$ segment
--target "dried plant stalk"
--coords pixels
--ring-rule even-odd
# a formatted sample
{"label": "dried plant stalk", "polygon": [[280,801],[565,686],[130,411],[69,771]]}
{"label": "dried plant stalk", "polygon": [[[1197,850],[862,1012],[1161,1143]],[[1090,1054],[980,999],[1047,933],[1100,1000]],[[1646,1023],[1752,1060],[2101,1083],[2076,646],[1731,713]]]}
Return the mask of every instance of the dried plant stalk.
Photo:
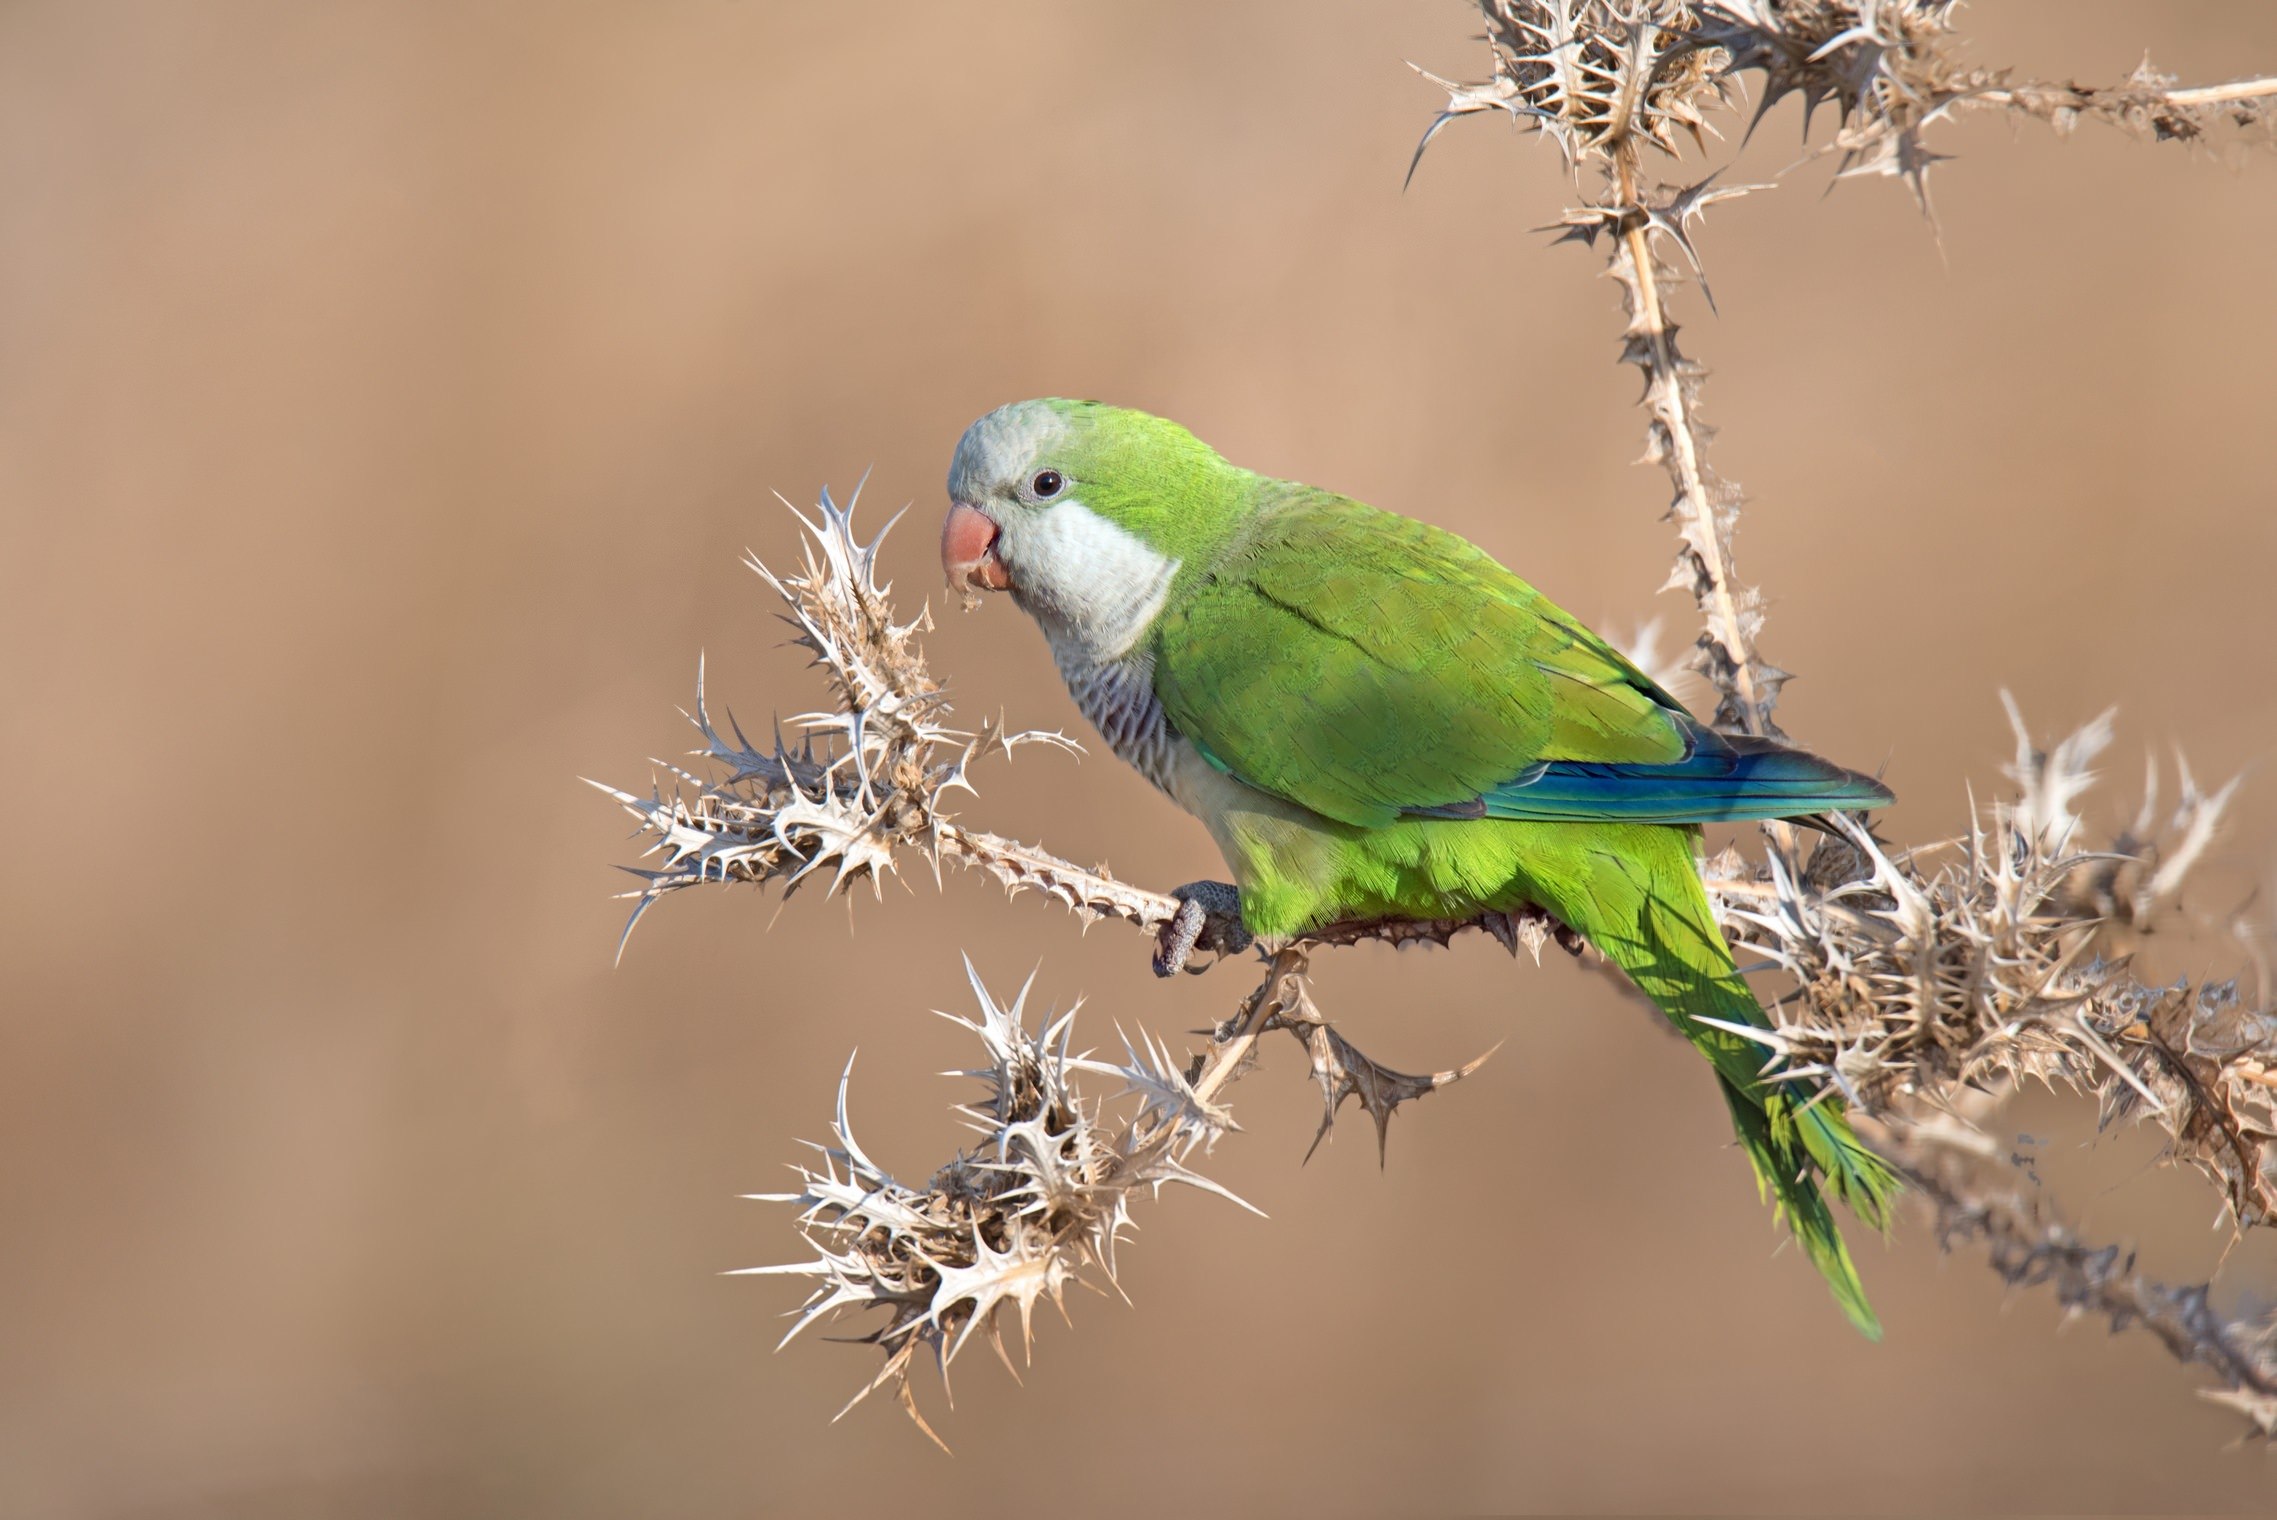
{"label": "dried plant stalk", "polygon": [[[989,1062],[965,1074],[986,1083],[986,1096],[958,1110],[984,1137],[917,1187],[895,1180],[854,1140],[843,1079],[831,1145],[799,1172],[798,1192],[755,1196],[797,1205],[811,1260],[748,1271],[818,1280],[785,1342],[812,1323],[861,1309],[884,1310],[887,1321],[862,1338],[885,1351],[885,1364],[847,1407],[885,1386],[934,1440],[909,1391],[917,1356],[928,1349],[943,1373],[977,1331],[1004,1357],[999,1311],[1016,1308],[1025,1345],[1039,1298],[1061,1305],[1065,1285],[1091,1277],[1114,1283],[1116,1250],[1134,1197],[1177,1182],[1233,1197],[1194,1168],[1233,1123],[1220,1091],[1251,1067],[1258,1038],[1285,1029],[1303,1045],[1325,1104],[1315,1147],[1345,1100],[1357,1097],[1383,1141],[1393,1111],[1474,1071],[1480,1062],[1417,1076],[1376,1064],[1333,1027],[1310,996],[1304,946],[1275,947],[1262,980],[1191,1065],[1180,1067],[1167,1046],[1142,1033],[1114,1063],[1070,1050],[1074,1010],[1031,1033],[1021,1018],[1027,992],[1001,1005],[967,966],[981,1015],[961,1022],[983,1042]],[[916,637],[927,617],[901,622],[874,572],[884,533],[863,544],[851,516],[824,492],[815,517],[797,514],[807,542],[800,571],[779,574],[754,557],[749,564],[787,608],[795,642],[811,654],[836,705],[792,720],[803,737],[758,748],[730,718],[725,735],[711,714],[701,669],[693,714],[709,778],[659,760],[674,785],[642,795],[592,782],[630,812],[650,842],[626,935],[659,898],[701,884],[779,883],[787,895],[818,879],[828,892],[881,886],[913,854],[937,872],[944,859],[989,872],[1013,892],[1039,891],[1087,921],[1115,918],[1152,933],[1177,913],[1179,901],[952,819],[945,802],[957,790],[972,792],[971,764],[1028,745],[1075,749],[1058,733],[959,730]],[[1471,924],[1330,926],[1309,943],[1442,941],[1464,927],[1489,928],[1515,949],[1548,936],[1542,920],[1494,915]],[[1117,1077],[1137,1109],[1118,1125],[1079,1092],[1081,1074]]]}
{"label": "dried plant stalk", "polygon": [[2013,1287],[2050,1287],[2069,1314],[2100,1316],[2115,1330],[2147,1329],[2179,1360],[2208,1368],[2219,1387],[2201,1390],[2203,1396],[2237,1411],[2263,1440],[2277,1438],[2277,1313],[2238,1315],[2217,1308],[2210,1284],[2168,1284],[2142,1273],[2134,1253],[2113,1245],[2095,1246],[2080,1240],[2041,1193],[2011,1164],[1991,1155],[1981,1135],[1955,1126],[1926,1124],[1898,1127],[1868,1123],[1865,1133],[1878,1151],[1898,1166],[1933,1217],[1938,1237],[1950,1249],[1955,1242],[1982,1243],[1992,1269]]}
{"label": "dried plant stalk", "polygon": [[1500,109],[1553,138],[1576,170],[1590,165],[1602,180],[1600,198],[1563,214],[1564,239],[1610,240],[1609,271],[1622,289],[1629,317],[1622,358],[1644,373],[1649,457],[1667,470],[1674,493],[1668,515],[1679,525],[1680,550],[1669,584],[1692,592],[1702,620],[1693,666],[1719,693],[1717,725],[1757,735],[1778,735],[1771,713],[1787,674],[1761,659],[1755,647],[1763,616],[1760,593],[1736,579],[1732,539],[1743,497],[1708,461],[1709,432],[1699,415],[1702,368],[1682,354],[1664,295],[1678,273],[1658,258],[1652,240],[1662,236],[1682,250],[1700,272],[1688,229],[1708,206],[1760,187],[1713,185],[1713,175],[1691,186],[1645,193],[1640,163],[1647,148],[1674,155],[1681,140],[1700,141],[1710,114],[1731,104],[1721,53],[1698,43],[1698,19],[1687,6],[1484,0],[1494,71],[1487,84],[1464,85],[1426,75],[1449,91],[1450,101],[1418,147],[1458,115]]}
{"label": "dried plant stalk", "polygon": [[1622,357],[1645,374],[1649,456],[1668,471],[1681,544],[1670,584],[1691,591],[1703,621],[1693,666],[1718,691],[1717,725],[1741,732],[1777,735],[1771,712],[1789,674],[1760,657],[1762,598],[1736,574],[1731,538],[1744,497],[1708,463],[1709,430],[1699,419],[1701,368],[1679,349],[1666,295],[1679,273],[1654,255],[1656,236],[1681,249],[1695,278],[1703,278],[1689,227],[1710,205],[1766,187],[1716,184],[1713,172],[1682,188],[1647,188],[1642,167],[1647,150],[1673,158],[1685,143],[1703,145],[1717,118],[1739,109],[1741,75],[1761,76],[1755,120],[1791,93],[1804,101],[1806,117],[1831,100],[1840,123],[1823,152],[1840,153],[1839,175],[1901,175],[1928,210],[1927,172],[1943,158],[1923,141],[1930,125],[1967,107],[2000,106],[2066,130],[2084,117],[2164,139],[2200,140],[2222,123],[2262,133],[2276,117],[2277,77],[2185,90],[2145,62],[2123,85],[2109,88],[2013,82],[1962,61],[1949,0],[1480,0],[1493,66],[1487,81],[1463,84],[1425,73],[1449,98],[1416,149],[1417,161],[1438,132],[1457,117],[1499,111],[1552,139],[1573,169],[1597,171],[1601,194],[1560,221],[1567,237],[1610,235],[1610,272],[1623,291],[1629,317]]}
{"label": "dried plant stalk", "polygon": [[[2170,1156],[2219,1180],[2241,1227],[2277,1219],[2277,1017],[2227,985],[2144,987],[2109,950],[2112,929],[2145,929],[2165,914],[2213,835],[2233,787],[2207,795],[2189,781],[2169,814],[2147,799],[2115,853],[2078,850],[2079,803],[2110,735],[2108,716],[2046,752],[2019,727],[2015,800],[1989,808],[1968,839],[1893,855],[1860,829],[1824,841],[1800,867],[1726,853],[1705,872],[1729,934],[1785,972],[1793,988],[1763,1040],[1769,1068],[1807,1086],[1831,1085],[1899,1136],[1963,1092],[2036,1077],[2092,1094],[2108,1121],[2151,1117],[2171,1138]],[[1036,1301],[1093,1272],[1108,1280],[1131,1196],[1169,1181],[1214,1187],[1193,1167],[1232,1123],[1222,1090],[1248,1069],[1259,1037],[1283,1028],[1299,1039],[1324,1098],[1323,1135],[1344,1099],[1358,1097],[1382,1140],[1397,1107],[1470,1074],[1478,1061],[1423,1077],[1393,1071],[1364,1056],[1324,1016],[1309,991],[1307,949],[1371,939],[1438,944],[1476,927],[1517,951],[1584,947],[1547,917],[1491,915],[1463,922],[1335,926],[1272,953],[1264,978],[1187,1067],[1143,1033],[1116,1064],[1071,1054],[1064,1020],[1033,1037],[976,982],[992,1097],[965,1110],[985,1138],[918,1188],[897,1183],[855,1145],[842,1103],[835,1143],[792,1195],[817,1256],[779,1271],[821,1280],[798,1324],[863,1307],[884,1309],[888,1322],[867,1337],[888,1353],[878,1378],[915,1412],[906,1381],[921,1350],[946,1367],[977,1327],[998,1343],[997,1310],[1018,1307],[1024,1330]],[[825,497],[800,575],[763,573],[841,700],[872,703],[799,719],[820,740],[759,751],[732,725],[724,739],[700,696],[692,720],[719,775],[644,798],[610,788],[665,859],[642,874],[634,916],[659,896],[707,882],[876,884],[908,858],[963,861],[1091,919],[1116,918],[1152,933],[1174,913],[1177,901],[948,817],[946,795],[971,788],[969,760],[1030,739],[977,740],[958,731],[914,641],[868,573],[877,551]],[[1116,1075],[1140,1107],[1119,1127],[1074,1097],[1080,1073]],[[1043,1139],[1085,1179],[1082,1205],[1021,1215],[1035,1197],[1065,1198]]]}
{"label": "dried plant stalk", "polygon": [[[2236,783],[2206,794],[2183,769],[2179,803],[2162,813],[2153,779],[2135,821],[2103,850],[2088,850],[2077,804],[2110,737],[2107,714],[2049,751],[2036,748],[2019,718],[2014,797],[1978,811],[1966,838],[1900,851],[1845,823],[1805,856],[1783,832],[1760,863],[1729,851],[1704,873],[1728,935],[1781,976],[1775,1030],[1755,1031],[1771,1074],[1845,1097],[1870,1141],[1913,1181],[1945,1241],[1978,1240],[2011,1284],[2051,1284],[2068,1307],[2152,1331],[2176,1356],[2211,1369],[2221,1398],[2265,1436],[2277,1435],[2277,1322],[2224,1314],[2205,1285],[2173,1287],[2143,1277],[2127,1252],[2084,1245],[1961,1116],[2033,1078],[2088,1094],[2104,1123],[2149,1119],[2167,1138],[2167,1158],[2214,1181],[2238,1230],[2277,1223],[2277,1012],[2228,983],[2148,985],[2130,970],[2133,941],[2168,918],[2215,835]],[[1739,75],[1761,74],[1757,116],[1788,94],[1836,106],[1838,173],[1903,176],[1927,210],[1928,128],[1963,109],[2001,107],[2067,128],[2086,117],[2159,138],[2198,140],[2223,123],[2265,131],[2277,78],[2184,90],[2146,66],[2116,88],[2018,83],[1963,63],[1945,0],[1480,0],[1494,63],[1488,82],[1455,85],[1422,146],[1455,117],[1497,109],[1547,134],[1599,190],[1556,225],[1604,251],[1628,310],[1622,356],[1644,373],[1649,452],[1668,472],[1680,543],[1671,584],[1690,590],[1702,624],[1693,664],[1717,692],[1719,725],[1769,735],[1783,672],[1760,656],[1761,596],[1738,578],[1731,539],[1743,498],[1709,464],[1698,367],[1679,347],[1668,294],[1683,276],[1657,253],[1672,246],[1706,289],[1691,230],[1707,206],[1751,191],[1706,175],[1679,189],[1645,185],[1643,157],[1701,143],[1740,102]],[[813,1258],[763,1270],[816,1281],[791,1333],[844,1312],[883,1311],[868,1336],[886,1360],[859,1395],[889,1386],[922,1427],[907,1381],[920,1351],[947,1367],[976,1332],[1010,1364],[998,1320],[1014,1308],[1026,1342],[1035,1304],[1088,1277],[1110,1282],[1132,1198],[1174,1182],[1219,1192],[1196,1168],[1234,1124],[1224,1096],[1274,1029],[1296,1036],[1323,1095],[1322,1135],[1346,1098],[1358,1097],[1383,1141],[1393,1111],[1476,1070],[1478,1061],[1423,1077],[1382,1068],[1332,1027],[1309,992],[1307,952],[1362,939],[1438,943],[1477,927],[1516,951],[1581,944],[1542,914],[1489,915],[1456,923],[1337,925],[1265,952],[1265,976],[1188,1063],[1144,1032],[1113,1062],[1071,1050],[1072,1011],[1033,1033],[973,977],[984,1096],[959,1110],[982,1138],[916,1187],[896,1181],[854,1142],[842,1080],[834,1138],[789,1194]],[[965,864],[1094,919],[1159,931],[1178,901],[957,820],[946,805],[978,761],[1029,746],[1076,748],[1057,732],[958,729],[918,644],[928,616],[897,622],[876,556],[825,492],[798,572],[779,575],[754,558],[835,698],[762,749],[713,723],[699,674],[694,722],[711,776],[664,764],[671,783],[644,796],[604,786],[651,839],[631,921],[663,895],[710,882],[879,888],[908,858]],[[1094,1076],[1121,1082],[1113,1099],[1082,1094]]]}
{"label": "dried plant stalk", "polygon": [[[2075,800],[2109,734],[2107,717],[2047,754],[2035,750],[2019,719],[2018,803],[1979,816],[1967,840],[1894,858],[1854,824],[1799,865],[1791,833],[1778,832],[1760,867],[1730,852],[1707,873],[1728,930],[1794,979],[1777,1032],[1740,1031],[1766,1044],[1772,1069],[1812,1086],[1835,1086],[1901,1147],[1909,1127],[1968,1089],[2008,1090],[2028,1076],[2092,1093],[2106,1122],[2151,1115],[2170,1136],[2169,1157],[2214,1179],[2238,1228],[2270,1223],[2277,1198],[2277,1017],[2242,1000],[2233,983],[2147,987],[2131,977],[2116,934],[2154,919],[2204,852],[2236,784],[2206,796],[2184,775],[2183,802],[2163,832],[2153,828],[2155,777],[2135,826],[2099,857],[2080,853]],[[1597,169],[1603,194],[1561,218],[1565,239],[1611,235],[1609,265],[1629,312],[1622,357],[1645,373],[1649,455],[1669,472],[1681,542],[1670,584],[1691,590],[1704,625],[1693,666],[1717,690],[1719,726],[1775,735],[1770,712],[1787,674],[1760,658],[1761,598],[1737,579],[1730,536],[1743,498],[1707,465],[1697,366],[1678,349],[1665,298],[1677,272],[1654,258],[1654,236],[1676,246],[1706,290],[1689,226],[1707,205],[1761,187],[1715,186],[1715,172],[1678,191],[1642,192],[1641,158],[1704,143],[1713,116],[1736,107],[1738,75],[1761,75],[1755,120],[1790,93],[1804,100],[1806,137],[1817,105],[1835,102],[1837,175],[1900,175],[1928,212],[1929,126],[1961,109],[1997,105],[2068,130],[2083,116],[2161,139],[2199,140],[2220,121],[2265,134],[2277,77],[2186,91],[2146,63],[2118,88],[2015,83],[1962,62],[1946,0],[1480,0],[1494,65],[1487,83],[1456,85],[1416,154],[1455,116],[1499,109],[1551,137],[1572,167]],[[1995,1207],[1944,1175],[1919,1174],[1947,1238],[1987,1238],[1995,1267],[2017,1282],[2025,1264],[2084,1259],[2046,1208]],[[2200,1294],[2187,1313],[2121,1312],[2107,1277],[2051,1273],[2067,1297],[2152,1326],[2175,1353],[2223,1372],[2229,1393],[2267,1436],[2268,1405]]]}

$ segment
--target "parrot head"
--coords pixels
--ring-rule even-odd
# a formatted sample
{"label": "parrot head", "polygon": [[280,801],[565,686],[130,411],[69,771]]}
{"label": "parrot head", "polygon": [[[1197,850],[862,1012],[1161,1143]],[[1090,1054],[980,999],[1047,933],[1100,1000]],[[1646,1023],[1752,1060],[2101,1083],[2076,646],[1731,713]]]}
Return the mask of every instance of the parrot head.
{"label": "parrot head", "polygon": [[1118,656],[1153,621],[1182,565],[1201,561],[1232,532],[1249,497],[1240,484],[1249,478],[1176,423],[1135,411],[1082,401],[1043,399],[1007,404],[968,427],[955,452],[947,484],[951,505],[942,529],[942,563],[953,590],[1006,591],[1044,626],[1056,646],[1067,640],[1096,657]]}

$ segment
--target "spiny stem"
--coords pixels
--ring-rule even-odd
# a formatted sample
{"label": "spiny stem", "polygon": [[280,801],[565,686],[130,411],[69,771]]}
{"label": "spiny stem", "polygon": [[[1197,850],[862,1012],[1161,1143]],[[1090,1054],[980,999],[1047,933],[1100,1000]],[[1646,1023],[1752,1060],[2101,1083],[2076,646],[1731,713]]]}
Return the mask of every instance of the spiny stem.
{"label": "spiny stem", "polygon": [[[2181,108],[2190,108],[2277,97],[2277,76],[2266,76],[2217,85],[2166,89],[2153,92],[2151,97]],[[2082,109],[2093,103],[2099,91],[2089,87],[2034,84],[2019,87],[1987,89],[1971,97],[1967,103],[2007,106],[2015,106],[2053,95],[2069,95]]]}
{"label": "spiny stem", "polygon": [[1216,1093],[1236,1080],[1279,1003],[1281,990],[1290,977],[1302,978],[1309,964],[1303,951],[1289,947],[1276,953],[1264,978],[1242,1007],[1232,1033],[1214,1042],[1193,1085],[1196,1101],[1209,1103]]}
{"label": "spiny stem", "polygon": [[1699,448],[1697,424],[1680,379],[1681,359],[1666,312],[1650,237],[1650,222],[1639,210],[1636,141],[1622,140],[1613,155],[1617,201],[1624,213],[1620,235],[1633,271],[1634,318],[1650,348],[1648,387],[1652,412],[1668,435],[1664,461],[1677,490],[1678,510],[1694,525],[1689,550],[1699,557],[1703,581],[1695,593],[1710,636],[1722,644],[1731,665],[1728,704],[1744,731],[1759,736],[1776,734],[1755,670],[1756,656],[1732,588],[1733,574],[1727,537],[1718,521]]}
{"label": "spiny stem", "polygon": [[1182,905],[1178,899],[1125,882],[1100,869],[1085,868],[1032,845],[943,820],[938,825],[935,848],[940,855],[989,872],[1005,884],[1009,891],[1034,890],[1056,899],[1082,916],[1119,918],[1151,933],[1174,918]]}
{"label": "spiny stem", "polygon": [[1987,1153],[1981,1137],[1934,1122],[1911,1124],[1884,1117],[1853,1116],[1863,1139],[1903,1174],[1933,1214],[1942,1241],[1983,1240],[1995,1271],[2016,1287],[2051,1284],[2067,1311],[2106,1316],[2115,1330],[2138,1324],[2147,1329],[2180,1361],[2207,1366],[2226,1387],[2205,1396],[2234,1407],[2267,1435],[2277,1432],[2277,1354],[2269,1322],[2256,1323],[2215,1309],[2209,1283],[2175,1285],[2140,1272],[2134,1252],[2117,1246],[2094,1247],[2078,1238],[2046,1200],[2011,1173],[2001,1182],[1966,1164],[1966,1155]]}
{"label": "spiny stem", "polygon": [[2223,85],[2169,90],[2162,93],[2169,102],[2181,106],[2194,106],[2226,103],[2241,100],[2277,96],[2277,76],[2238,81]]}

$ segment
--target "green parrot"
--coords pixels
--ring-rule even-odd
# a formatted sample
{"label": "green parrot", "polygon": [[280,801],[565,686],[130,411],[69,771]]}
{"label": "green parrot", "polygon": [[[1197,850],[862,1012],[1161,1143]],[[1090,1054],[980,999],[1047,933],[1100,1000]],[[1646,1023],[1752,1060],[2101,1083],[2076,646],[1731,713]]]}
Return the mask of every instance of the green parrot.
{"label": "green parrot", "polygon": [[1824,1194],[1883,1229],[1898,1180],[1857,1138],[1838,1104],[1762,1078],[1763,1046],[1718,1025],[1769,1026],[1722,939],[1696,865],[1701,823],[1871,809],[1893,800],[1878,782],[1780,744],[1716,734],[1612,647],[1465,539],[1424,523],[1232,465],[1175,422],[1093,402],[1045,399],[1010,404],[979,419],[962,436],[951,467],[941,555],[953,588],[1004,590],[1040,625],[1072,697],[1112,750],[1208,828],[1236,880],[1189,884],[1157,951],[1156,970],[1170,975],[1197,945],[1223,952],[1337,923],[1468,918],[1486,911],[1543,911],[1596,947],[1709,1059],[1757,1178],[1852,1322],[1871,1338],[1881,1333]]}

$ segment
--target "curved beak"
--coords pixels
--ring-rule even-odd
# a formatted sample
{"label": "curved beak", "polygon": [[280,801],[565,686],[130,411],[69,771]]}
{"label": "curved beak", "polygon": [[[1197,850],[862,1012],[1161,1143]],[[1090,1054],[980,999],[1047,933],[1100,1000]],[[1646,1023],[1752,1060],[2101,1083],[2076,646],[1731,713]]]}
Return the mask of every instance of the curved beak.
{"label": "curved beak", "polygon": [[943,524],[941,548],[943,567],[951,587],[957,591],[1009,589],[1013,581],[996,548],[1001,526],[975,505],[963,502],[954,502]]}

